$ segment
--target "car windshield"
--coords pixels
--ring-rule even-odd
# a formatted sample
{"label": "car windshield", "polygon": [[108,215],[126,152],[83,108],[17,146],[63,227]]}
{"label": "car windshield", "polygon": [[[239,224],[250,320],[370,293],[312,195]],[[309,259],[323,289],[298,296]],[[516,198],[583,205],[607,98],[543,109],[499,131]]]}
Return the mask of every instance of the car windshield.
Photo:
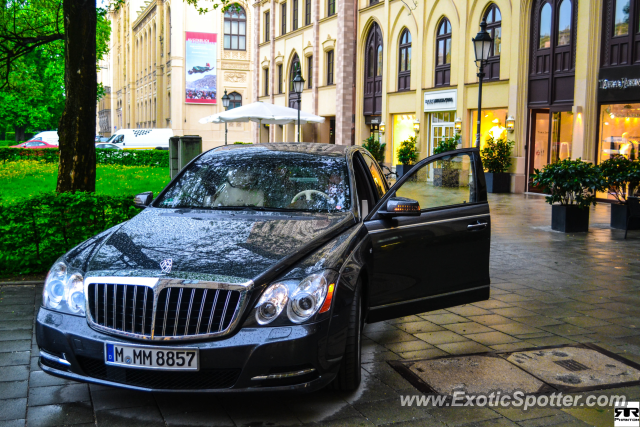
{"label": "car windshield", "polygon": [[321,155],[295,152],[278,152],[260,148],[242,148],[208,153],[192,164],[177,181],[173,183],[155,205],[161,208],[244,209],[263,210],[283,210],[336,212],[350,210],[350,192],[346,160],[344,156]]}

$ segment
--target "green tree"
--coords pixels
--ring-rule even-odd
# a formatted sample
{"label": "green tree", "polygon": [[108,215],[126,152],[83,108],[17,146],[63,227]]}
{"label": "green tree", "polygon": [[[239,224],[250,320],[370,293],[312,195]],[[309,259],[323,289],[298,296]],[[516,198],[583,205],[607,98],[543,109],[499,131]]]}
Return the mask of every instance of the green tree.
{"label": "green tree", "polygon": [[[58,128],[60,140],[60,157],[57,192],[94,191],[96,170],[95,135],[96,101],[98,93],[96,66],[100,56],[95,50],[102,45],[97,39],[101,32],[101,21],[105,16],[105,10],[96,8],[96,0],[5,0],[0,10],[0,88],[11,87],[20,59],[42,47],[58,41],[63,41],[64,63],[64,82],[65,104]],[[200,7],[197,0],[184,0],[202,14],[222,6],[227,7],[230,0],[212,0],[211,9]],[[124,0],[108,0],[110,9],[118,9],[124,4]]]}

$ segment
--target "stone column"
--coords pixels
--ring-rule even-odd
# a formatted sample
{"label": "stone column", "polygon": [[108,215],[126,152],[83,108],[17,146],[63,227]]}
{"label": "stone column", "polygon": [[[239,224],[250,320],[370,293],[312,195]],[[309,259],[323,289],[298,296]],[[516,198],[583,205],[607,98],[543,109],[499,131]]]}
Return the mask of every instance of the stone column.
{"label": "stone column", "polygon": [[[253,22],[253,40],[252,44],[253,54],[253,68],[254,76],[252,84],[252,102],[257,102],[259,94],[260,69],[260,49],[259,51],[261,21],[262,17],[261,12],[260,2],[258,1],[253,4],[254,11]],[[253,143],[257,143],[259,140],[259,125],[252,122],[252,133]]]}
{"label": "stone column", "polygon": [[[271,27],[270,31],[271,35],[270,40],[269,68],[269,73],[270,101],[273,105],[274,101],[276,87],[275,84],[275,65],[274,61],[275,57],[275,16],[271,17],[270,23]],[[275,141],[276,134],[275,129],[276,125],[271,125],[269,128],[269,142]],[[277,4],[276,0],[271,0],[271,14],[273,15]]]}
{"label": "stone column", "polygon": [[351,145],[352,131],[354,125],[353,120],[353,105],[354,101],[353,97],[354,79],[353,60],[355,55],[354,48],[354,0],[337,0],[338,28],[335,62],[336,94],[336,132],[335,143],[341,145]]}
{"label": "stone column", "polygon": [[[319,31],[320,9],[321,1],[316,1],[312,3],[311,20],[313,23],[313,75],[312,102],[312,113],[318,115],[318,108],[319,96],[318,89],[321,83],[320,78],[320,67],[319,65],[321,61],[320,55],[324,55],[324,51],[320,49],[320,35]],[[319,125],[312,125],[313,131],[313,142],[320,142],[318,136],[319,134],[318,129]]]}

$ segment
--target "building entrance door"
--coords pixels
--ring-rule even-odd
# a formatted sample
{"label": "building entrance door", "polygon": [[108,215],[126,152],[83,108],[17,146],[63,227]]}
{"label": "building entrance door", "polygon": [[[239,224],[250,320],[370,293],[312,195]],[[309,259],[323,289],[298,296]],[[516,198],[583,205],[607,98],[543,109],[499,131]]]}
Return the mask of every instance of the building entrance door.
{"label": "building entrance door", "polygon": [[428,152],[428,156],[433,155],[434,150],[438,145],[441,142],[447,139],[455,137],[454,121],[455,112],[451,111],[451,112],[445,111],[447,112],[437,112],[431,114],[431,123],[430,142]]}
{"label": "building entrance door", "polygon": [[565,107],[563,108],[541,109],[532,109],[530,117],[531,123],[531,129],[529,146],[528,191],[537,192],[541,192],[542,190],[531,185],[531,177],[536,169],[541,170],[548,164],[557,162],[571,157],[572,147],[573,113]]}

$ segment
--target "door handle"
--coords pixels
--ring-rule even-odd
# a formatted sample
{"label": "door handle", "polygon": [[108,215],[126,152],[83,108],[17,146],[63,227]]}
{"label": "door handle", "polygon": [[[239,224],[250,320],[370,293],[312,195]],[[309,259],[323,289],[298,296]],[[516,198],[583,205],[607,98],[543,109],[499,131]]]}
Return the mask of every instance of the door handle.
{"label": "door handle", "polygon": [[486,228],[487,224],[486,222],[483,223],[479,222],[474,224],[469,224],[467,227],[468,230],[473,231],[481,230],[485,228]]}

